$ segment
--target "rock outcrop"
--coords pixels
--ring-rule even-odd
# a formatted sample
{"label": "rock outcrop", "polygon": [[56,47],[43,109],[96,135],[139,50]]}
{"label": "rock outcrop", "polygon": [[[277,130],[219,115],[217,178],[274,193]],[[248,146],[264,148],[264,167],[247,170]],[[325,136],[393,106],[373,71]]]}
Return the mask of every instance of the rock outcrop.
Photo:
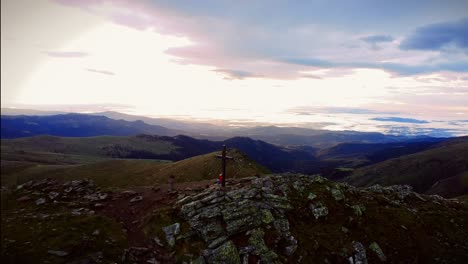
{"label": "rock outcrop", "polygon": [[[95,249],[84,258],[101,261],[111,259],[120,263],[308,263],[463,263],[468,255],[468,204],[440,197],[415,193],[409,186],[394,186],[384,187],[377,185],[366,188],[359,188],[343,183],[332,182],[322,177],[287,173],[283,174],[229,180],[225,188],[208,185],[204,188],[191,188],[175,193],[155,192],[150,189],[118,190],[102,190],[89,180],[76,180],[63,183],[51,179],[31,181],[19,186],[11,200],[20,207],[14,209],[3,219],[2,226],[11,227],[18,221],[23,221],[23,225],[35,220],[37,227],[51,223],[66,224],[67,231],[69,221],[74,221],[75,225],[70,228],[79,239],[75,247],[46,247],[44,258],[74,264],[83,257],[77,253],[84,243],[95,243]],[[14,233],[10,231],[9,235],[3,240],[2,251],[19,246]],[[133,236],[138,243],[126,245],[122,242]],[[108,217],[116,217],[120,222],[111,221]],[[150,196],[156,193],[161,194],[158,199]],[[123,210],[114,207],[124,203]]]}
{"label": "rock outcrop", "polygon": [[[451,201],[434,196],[422,196],[413,192],[409,186],[394,186],[388,187],[374,186],[362,189],[345,184],[331,182],[319,176],[311,176],[291,174],[284,174],[258,178],[243,179],[242,184],[233,185],[224,189],[210,189],[191,195],[186,196],[176,202],[174,209],[186,227],[176,239],[165,229],[168,244],[175,249],[175,254],[184,254],[186,262],[203,263],[275,263],[300,262],[309,263],[315,250],[320,259],[318,262],[329,262],[370,263],[387,261],[388,257],[386,250],[395,250],[385,237],[379,238],[379,234],[365,234],[373,229],[379,230],[378,226],[365,226],[377,220],[376,212],[382,207],[390,211],[403,212],[410,217],[418,218],[415,207],[424,206],[442,205],[455,210],[461,209],[466,216],[466,208],[455,201]],[[197,252],[178,252],[177,244],[184,241],[201,241],[203,248]],[[305,236],[321,226],[324,230],[309,237]],[[458,245],[460,251],[468,252],[468,243]],[[322,239],[329,232],[329,241]],[[397,232],[392,229],[384,232]],[[388,212],[383,212],[383,218]]]}

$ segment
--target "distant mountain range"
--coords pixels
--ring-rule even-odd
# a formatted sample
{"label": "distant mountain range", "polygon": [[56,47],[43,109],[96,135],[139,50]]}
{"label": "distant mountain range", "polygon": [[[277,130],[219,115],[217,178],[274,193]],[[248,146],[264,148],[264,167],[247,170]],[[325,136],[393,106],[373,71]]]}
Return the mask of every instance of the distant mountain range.
{"label": "distant mountain range", "polygon": [[133,135],[142,133],[163,135],[176,135],[181,132],[156,125],[150,125],[139,120],[135,121],[115,120],[107,117],[82,114],[58,114],[60,115],[40,116],[1,116],[1,138],[16,138],[40,135],[49,135],[71,137],[82,137],[106,135],[121,136]]}
{"label": "distant mountain range", "polygon": [[322,149],[342,143],[390,143],[412,141],[427,141],[432,138],[425,136],[396,136],[373,132],[339,131],[320,130],[296,127],[259,126],[249,127],[235,127],[216,125],[207,123],[183,121],[161,118],[153,118],[129,115],[116,112],[106,112],[91,114],[70,114],[46,115],[51,112],[38,112],[42,115],[5,115],[5,113],[34,113],[33,110],[14,111],[2,108],[1,125],[1,138],[14,138],[41,135],[50,135],[72,137],[81,137],[107,135],[127,136],[141,134],[148,134],[164,136],[173,136],[181,134],[197,138],[219,141],[234,137],[248,137],[277,145],[288,146],[309,146]]}

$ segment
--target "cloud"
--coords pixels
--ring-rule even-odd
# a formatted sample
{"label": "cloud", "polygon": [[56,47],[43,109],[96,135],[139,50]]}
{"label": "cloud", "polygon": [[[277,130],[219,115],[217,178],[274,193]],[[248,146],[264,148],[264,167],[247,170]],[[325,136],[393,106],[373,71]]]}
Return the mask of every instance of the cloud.
{"label": "cloud", "polygon": [[392,36],[388,35],[371,35],[369,36],[368,36],[360,38],[360,39],[370,45],[372,49],[377,50],[381,48],[378,44],[391,42],[395,39]]}
{"label": "cloud", "polygon": [[79,58],[89,56],[89,54],[84,52],[71,51],[67,52],[53,51],[47,51],[49,52],[45,52],[48,56],[58,58]]}
{"label": "cloud", "polygon": [[[318,68],[374,68],[405,75],[410,75],[443,71],[467,71],[466,54],[455,59],[442,55],[423,54],[419,51],[403,50],[398,47],[398,40],[406,30],[429,23],[436,17],[441,21],[456,17],[466,16],[463,11],[468,5],[466,1],[453,0],[450,5],[433,0],[424,1],[424,13],[420,8],[422,2],[397,0],[387,2],[366,0],[350,3],[336,0],[324,1],[298,1],[293,4],[280,1],[259,0],[254,3],[247,1],[204,1],[196,5],[188,4],[183,1],[112,1],[112,6],[102,1],[91,1],[55,0],[60,3],[79,7],[89,12],[102,16],[115,23],[139,30],[153,30],[157,32],[189,39],[192,44],[168,49],[166,53],[177,58],[180,63],[212,66],[225,72],[229,79],[244,79],[254,77],[278,79],[291,79],[302,78],[303,73]],[[336,12],[344,9],[348,12]]]}
{"label": "cloud", "polygon": [[391,36],[387,35],[373,35],[369,36],[361,38],[361,40],[367,43],[374,44],[385,42],[390,42],[394,40],[395,39]]}
{"label": "cloud", "polygon": [[87,71],[100,74],[109,75],[115,75],[115,73],[110,71],[102,70],[94,69],[90,68],[86,68]]}
{"label": "cloud", "polygon": [[238,79],[243,79],[251,77],[259,77],[253,73],[245,71],[228,69],[215,69],[217,70],[213,70],[213,71],[224,74],[225,75],[225,79],[233,80]]}
{"label": "cloud", "polygon": [[421,64],[411,65],[399,63],[391,63],[385,62],[381,63],[375,62],[339,62],[329,61],[313,58],[282,58],[283,62],[300,65],[327,68],[359,68],[380,69],[402,75],[413,75],[443,71],[462,72],[468,72],[468,61],[457,61],[445,63],[433,64]]}
{"label": "cloud", "polygon": [[457,129],[447,128],[431,128],[421,127],[399,126],[395,126],[388,125],[384,126],[378,126],[383,129],[384,129],[385,133],[395,135],[419,136],[444,137],[462,136],[466,134],[466,131],[461,130]]}
{"label": "cloud", "polygon": [[460,48],[464,49],[468,48],[468,17],[457,21],[433,24],[421,27],[417,29],[400,43],[400,48],[404,50],[440,50],[451,45]]}
{"label": "cloud", "polygon": [[431,123],[425,120],[421,120],[409,118],[395,117],[375,117],[377,118],[373,118],[370,120],[389,122],[408,123],[416,124],[420,124]]}
{"label": "cloud", "polygon": [[299,76],[302,78],[315,79],[323,79],[323,77],[311,74],[303,74]]}
{"label": "cloud", "polygon": [[287,112],[296,114],[297,115],[305,115],[324,114],[322,113],[329,114],[354,114],[359,115],[380,114],[398,114],[398,112],[394,112],[380,111],[370,109],[349,107],[318,107],[304,106],[299,107],[295,107],[287,110]]}

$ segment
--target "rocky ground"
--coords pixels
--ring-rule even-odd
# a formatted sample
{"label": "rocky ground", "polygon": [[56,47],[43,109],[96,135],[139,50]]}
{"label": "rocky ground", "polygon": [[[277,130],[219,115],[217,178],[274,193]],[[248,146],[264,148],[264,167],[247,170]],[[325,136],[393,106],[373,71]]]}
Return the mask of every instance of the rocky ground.
{"label": "rocky ground", "polygon": [[409,186],[402,186],[358,188],[329,181],[321,177],[292,174],[283,174],[230,180],[223,190],[209,182],[178,184],[172,192],[165,186],[124,189],[101,189],[88,180],[58,182],[53,180],[31,181],[13,190],[2,190],[2,263],[260,263],[464,263],[468,257],[468,204],[454,200],[448,200],[438,196],[421,195],[413,192]]}

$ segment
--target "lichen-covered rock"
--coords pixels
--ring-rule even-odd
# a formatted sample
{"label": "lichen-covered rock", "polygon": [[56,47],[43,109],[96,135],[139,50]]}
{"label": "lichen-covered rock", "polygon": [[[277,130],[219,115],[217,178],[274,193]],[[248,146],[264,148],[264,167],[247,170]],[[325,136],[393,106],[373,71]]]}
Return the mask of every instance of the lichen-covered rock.
{"label": "lichen-covered rock", "polygon": [[199,212],[198,216],[202,219],[207,219],[222,215],[222,208],[215,204],[210,206],[205,207],[202,211]]}
{"label": "lichen-covered rock", "polygon": [[274,218],[272,214],[269,210],[262,210],[262,222],[266,224],[269,224],[273,222],[274,220]]}
{"label": "lichen-covered rock", "polygon": [[229,241],[215,249],[211,250],[205,250],[204,254],[206,259],[208,263],[217,264],[241,264],[238,251],[236,247],[232,241]]}
{"label": "lichen-covered rock", "polygon": [[377,184],[367,187],[367,191],[368,190],[375,193],[383,193],[383,191],[384,191],[382,186],[378,184]]}
{"label": "lichen-covered rock", "polygon": [[367,259],[365,247],[359,242],[355,241],[353,241],[352,245],[356,253],[355,254],[353,260],[355,261],[352,263],[357,264],[368,264]]}
{"label": "lichen-covered rock", "polygon": [[328,215],[328,208],[321,202],[316,202],[318,203],[311,204],[310,207],[315,218],[316,219],[317,219],[324,216]]}
{"label": "lichen-covered rock", "polygon": [[40,198],[35,201],[36,205],[41,205],[46,203],[46,200],[44,198]]}
{"label": "lichen-covered rock", "polygon": [[[254,260],[264,263],[274,263],[305,260],[310,263],[313,252],[308,255],[304,252],[316,251],[322,260],[336,260],[342,262],[347,260],[351,263],[367,263],[366,249],[362,244],[351,240],[359,231],[355,230],[365,219],[355,220],[366,212],[370,217],[374,217],[373,204],[382,204],[387,207],[394,202],[407,209],[412,209],[407,206],[413,201],[420,203],[421,199],[413,195],[409,188],[402,186],[359,188],[331,182],[319,176],[309,176],[293,174],[283,174],[252,179],[252,184],[231,185],[221,190],[210,189],[197,194],[188,195],[176,202],[174,209],[179,210],[179,215],[189,226],[191,235],[183,242],[195,242],[197,250],[189,253],[195,255],[204,255],[198,260],[208,263],[245,263]],[[320,232],[319,228],[311,233],[303,231],[304,226],[319,225],[327,226],[327,232],[332,232],[335,239],[339,235],[342,245],[323,253],[319,252],[320,242],[319,235],[308,243],[308,239],[315,232]],[[382,261],[387,259],[380,248],[375,242],[366,248]],[[427,203],[446,203],[444,199],[438,200],[427,196]],[[339,214],[338,219],[344,220],[338,226],[335,212]],[[409,194],[416,198],[405,201]],[[371,206],[368,213],[366,206]]]}
{"label": "lichen-covered rock", "polygon": [[277,254],[269,249],[265,243],[264,238],[264,232],[262,229],[258,228],[253,230],[252,229],[251,235],[248,241],[249,245],[253,246],[255,249],[253,253],[254,254],[260,257],[263,263],[274,263],[278,256]]}
{"label": "lichen-covered rock", "polygon": [[176,237],[180,232],[180,225],[179,223],[175,223],[175,224],[169,226],[163,227],[163,231],[164,231],[166,235],[166,239],[169,245],[169,246],[173,247],[175,245]]}
{"label": "lichen-covered rock", "polygon": [[220,237],[212,241],[211,242],[207,247],[207,248],[212,249],[217,247],[223,243],[227,240],[227,237],[225,236],[221,236],[223,237]]}
{"label": "lichen-covered rock", "polygon": [[299,181],[294,181],[293,184],[293,188],[298,191],[302,193],[304,191],[304,187],[302,183]]}
{"label": "lichen-covered rock", "polygon": [[229,221],[229,220],[241,218],[254,214],[258,211],[257,207],[252,203],[247,203],[242,204],[238,205],[234,204],[225,205],[225,209],[222,212],[223,217],[225,221]]}
{"label": "lichen-covered rock", "polygon": [[181,213],[185,216],[190,217],[196,214],[198,209],[203,207],[203,204],[199,201],[196,200],[192,202],[186,204],[181,207]]}
{"label": "lichen-covered rock", "polygon": [[141,196],[137,196],[133,198],[130,200],[130,203],[134,203],[139,202],[143,200],[143,197]]}
{"label": "lichen-covered rock", "polygon": [[307,200],[314,200],[317,196],[317,195],[311,192],[310,192],[307,198],[309,199]]}
{"label": "lichen-covered rock", "polygon": [[395,186],[390,186],[385,188],[385,189],[390,190],[395,193],[400,200],[404,200],[407,196],[411,194],[413,189],[411,186],[407,185],[393,185]]}
{"label": "lichen-covered rock", "polygon": [[219,237],[220,236],[225,234],[224,229],[220,222],[216,221],[211,221],[213,222],[209,222],[204,225],[197,227],[197,229],[199,232],[201,236],[206,242],[211,241]]}
{"label": "lichen-covered rock", "polygon": [[215,192],[207,196],[200,200],[201,203],[206,204],[212,204],[217,203],[223,200],[224,200],[224,193],[220,191],[215,191]]}
{"label": "lichen-covered rock", "polygon": [[374,242],[370,244],[369,248],[374,252],[375,252],[379,259],[384,262],[385,261],[388,259],[386,257],[379,245],[375,242]]}
{"label": "lichen-covered rock", "polygon": [[331,188],[331,190],[330,190],[333,197],[336,201],[339,201],[345,199],[345,196],[343,192],[339,189],[335,188]]}
{"label": "lichen-covered rock", "polygon": [[52,191],[51,193],[50,191],[48,195],[51,200],[55,200],[60,194],[58,192]]}
{"label": "lichen-covered rock", "polygon": [[275,219],[273,223],[276,230],[283,234],[288,234],[289,232],[289,223],[287,219],[283,218],[279,219]]}
{"label": "lichen-covered rock", "polygon": [[246,215],[245,217],[239,218],[232,220],[227,221],[226,231],[230,234],[234,234],[240,232],[246,231],[251,229],[252,228],[260,226],[262,223],[262,218],[256,214],[252,215]]}
{"label": "lichen-covered rock", "polygon": [[287,256],[289,256],[293,255],[297,248],[297,240],[291,235],[286,238],[286,243],[287,241],[288,246],[286,246],[284,250],[284,254]]}
{"label": "lichen-covered rock", "polygon": [[204,264],[206,263],[204,258],[205,257],[201,256],[199,257],[194,260],[189,263],[191,264]]}
{"label": "lichen-covered rock", "polygon": [[359,217],[363,215],[366,209],[367,208],[363,205],[354,205],[350,207],[354,210],[355,215]]}
{"label": "lichen-covered rock", "polygon": [[329,180],[327,180],[327,179],[318,175],[317,175],[313,177],[313,182],[320,183],[324,183]]}

